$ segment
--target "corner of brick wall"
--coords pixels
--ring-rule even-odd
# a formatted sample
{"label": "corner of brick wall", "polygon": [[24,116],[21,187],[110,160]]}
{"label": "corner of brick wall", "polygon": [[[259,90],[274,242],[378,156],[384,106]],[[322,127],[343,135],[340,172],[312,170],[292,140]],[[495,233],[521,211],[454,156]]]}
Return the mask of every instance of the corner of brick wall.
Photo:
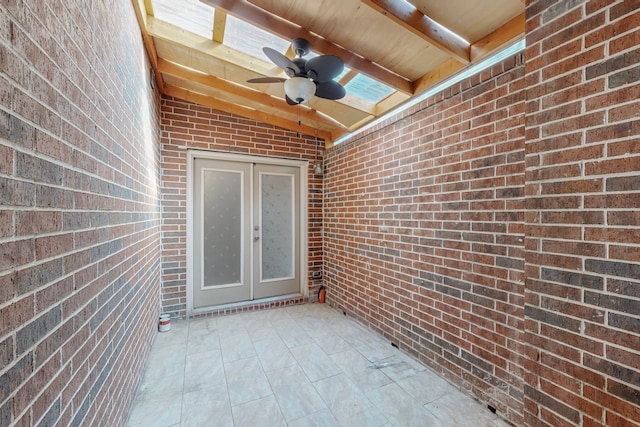
{"label": "corner of brick wall", "polygon": [[526,424],[532,426],[640,426],[640,232],[640,115],[640,36],[640,10],[637,2],[619,1],[562,2],[529,2],[527,9],[527,38],[526,61],[527,96],[526,201],[527,210],[525,324],[528,359],[525,393]]}
{"label": "corner of brick wall", "polygon": [[273,157],[309,161],[308,178],[308,268],[309,299],[313,299],[322,281],[311,278],[311,272],[322,269],[322,212],[323,178],[313,175],[313,167],[317,160],[323,158],[324,142],[313,137],[286,130],[267,124],[221,112],[208,107],[169,97],[163,97],[161,101],[161,177],[162,221],[162,303],[164,311],[179,316],[187,316],[187,240],[187,149]]}
{"label": "corner of brick wall", "polygon": [[523,57],[519,54],[445,90],[380,126],[371,134],[344,142],[328,151],[325,160],[325,278],[329,301],[349,314],[361,319],[402,349],[412,354],[517,425],[522,425],[524,313],[524,112],[525,89]]}
{"label": "corner of brick wall", "polygon": [[0,3],[0,425],[121,425],[125,423],[156,328],[160,294],[160,218],[159,205],[158,96],[149,88],[149,69],[131,2],[96,2],[43,0]]}

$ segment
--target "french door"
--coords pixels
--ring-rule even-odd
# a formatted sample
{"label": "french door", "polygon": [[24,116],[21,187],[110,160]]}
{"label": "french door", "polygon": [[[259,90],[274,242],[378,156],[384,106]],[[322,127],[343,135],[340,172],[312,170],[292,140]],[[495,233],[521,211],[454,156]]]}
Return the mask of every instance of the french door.
{"label": "french door", "polygon": [[193,309],[199,309],[230,303],[301,292],[301,227],[300,166],[294,166],[219,159],[194,158],[193,163],[192,227],[193,269],[192,292]]}

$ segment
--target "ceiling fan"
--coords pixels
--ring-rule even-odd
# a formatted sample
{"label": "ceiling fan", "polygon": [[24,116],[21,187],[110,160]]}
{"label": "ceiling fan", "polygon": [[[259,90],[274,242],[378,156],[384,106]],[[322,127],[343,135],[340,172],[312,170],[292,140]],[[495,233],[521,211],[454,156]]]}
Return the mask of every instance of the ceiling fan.
{"label": "ceiling fan", "polygon": [[292,49],[297,56],[291,60],[284,55],[269,47],[264,47],[263,52],[274,64],[283,69],[289,78],[268,77],[249,79],[247,83],[269,83],[284,82],[285,97],[288,104],[295,105],[306,102],[313,96],[331,100],[342,99],[346,93],[344,87],[332,79],[343,73],[344,65],[343,61],[335,55],[322,55],[307,60],[302,57],[311,52],[311,44],[303,38],[297,38],[292,41]]}

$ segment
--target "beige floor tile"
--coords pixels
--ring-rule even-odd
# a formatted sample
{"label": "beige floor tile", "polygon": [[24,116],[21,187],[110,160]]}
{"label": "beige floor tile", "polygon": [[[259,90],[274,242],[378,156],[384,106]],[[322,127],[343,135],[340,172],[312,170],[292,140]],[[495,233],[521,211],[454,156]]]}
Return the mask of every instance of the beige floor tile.
{"label": "beige floor tile", "polygon": [[220,336],[235,335],[246,332],[246,325],[245,320],[242,314],[235,314],[237,315],[222,316],[216,318],[218,331]]}
{"label": "beige floor tile", "polygon": [[497,416],[485,408],[472,398],[458,391],[444,395],[444,396],[426,405],[425,408],[437,417],[444,423],[450,423],[447,425],[454,425],[458,427],[495,427],[495,421],[497,421]]}
{"label": "beige floor tile", "polygon": [[417,374],[426,370],[427,368],[414,359],[404,354],[398,350],[394,349],[392,355],[385,358],[376,360],[374,365],[388,376],[395,381],[400,381],[406,378],[409,378]]}
{"label": "beige floor tile", "polygon": [[322,349],[316,343],[312,343],[303,346],[292,348],[291,352],[296,359],[310,381],[314,382],[321,379],[333,376],[340,373],[340,369]]}
{"label": "beige floor tile", "polygon": [[179,395],[138,401],[132,410],[127,425],[129,427],[169,427],[180,423],[182,400],[182,394]]}
{"label": "beige floor tile", "polygon": [[227,380],[230,381],[246,378],[251,378],[261,374],[263,372],[257,355],[252,357],[246,358],[224,363],[224,374]]}
{"label": "beige floor tile", "polygon": [[269,372],[275,370],[279,370],[284,368],[296,366],[297,362],[293,355],[288,349],[287,352],[261,357],[259,359],[264,371],[268,373]]}
{"label": "beige floor tile", "polygon": [[187,355],[198,353],[209,352],[215,350],[221,350],[219,338],[215,330],[211,332],[204,330],[198,330],[197,332],[191,331],[190,334],[187,347]]}
{"label": "beige floor tile", "polygon": [[220,351],[215,350],[207,353],[197,353],[187,356],[184,378],[184,392],[188,393],[219,384],[225,384],[224,369]]}
{"label": "beige floor tile", "polygon": [[297,325],[293,319],[289,319],[272,322],[275,329],[287,347],[291,349],[297,347],[313,343],[313,340],[304,329]]}
{"label": "beige floor tile", "polygon": [[388,424],[388,420],[384,416],[357,387],[345,374],[340,374],[314,382],[314,385],[320,395],[323,399],[334,416],[342,426],[367,426],[376,427]]}
{"label": "beige floor tile", "polygon": [[232,406],[239,405],[274,394],[264,373],[257,357],[245,358],[236,361],[225,363],[225,372],[230,402]]}
{"label": "beige floor tile", "polygon": [[396,383],[401,387],[423,405],[434,401],[449,393],[454,393],[459,392],[457,388],[430,370],[426,370],[405,378]]}
{"label": "beige floor tile", "polygon": [[269,321],[265,321],[256,327],[253,327],[247,330],[247,332],[253,342],[271,339],[280,338],[277,332]]}
{"label": "beige floor tile", "polygon": [[431,427],[446,426],[442,424],[441,420],[431,413],[421,404],[395,383],[391,383],[371,391],[365,394],[369,399],[383,414],[390,422],[393,425],[409,427],[422,427],[427,426]]}
{"label": "beige floor tile", "polygon": [[268,396],[244,404],[232,407],[234,422],[234,427],[285,427],[286,423],[274,396]]}
{"label": "beige floor tile", "polygon": [[352,346],[368,359],[372,362],[378,362],[394,356],[399,353],[399,350],[395,348],[388,342],[381,339],[383,338],[371,337],[371,332],[367,331],[355,338],[352,342]]}
{"label": "beige floor tile", "polygon": [[273,392],[264,374],[262,374],[256,378],[242,378],[228,382],[227,384],[230,402],[233,406],[240,405],[265,397],[273,395]]}
{"label": "beige floor tile", "polygon": [[217,332],[217,318],[202,318],[198,319],[194,319],[187,322],[189,326],[189,336],[190,338],[194,335],[192,334],[202,331],[209,333],[213,332]]}
{"label": "beige floor tile", "polygon": [[271,390],[271,386],[264,373],[260,371],[260,373],[252,377],[249,376],[236,378],[231,380],[227,380],[227,389],[229,393],[229,400],[232,406],[241,405],[264,397],[273,395],[273,391]]}
{"label": "beige floor tile", "polygon": [[258,340],[253,340],[253,345],[257,355],[261,358],[268,358],[280,354],[287,353],[289,350],[280,337],[277,335],[270,338]]}
{"label": "beige floor tile", "polygon": [[349,350],[331,355],[332,359],[341,370],[350,378],[360,391],[365,392],[384,386],[392,382],[390,378],[357,351],[352,348]]}
{"label": "beige floor tile", "polygon": [[288,423],[288,427],[340,427],[340,423],[336,420],[332,413],[327,409],[325,409],[301,418],[289,421]]}
{"label": "beige floor tile", "polygon": [[153,344],[155,349],[158,349],[170,346],[182,345],[186,344],[188,337],[188,330],[190,325],[188,321],[180,320],[171,320],[170,331],[160,332],[157,334]]}
{"label": "beige floor tile", "polygon": [[327,328],[324,321],[318,318],[318,316],[313,314],[318,313],[314,311],[307,313],[300,313],[292,314],[291,317],[309,336],[314,337],[331,334],[331,330]]}
{"label": "beige floor tile", "polygon": [[185,393],[183,397],[182,408],[181,427],[200,427],[204,426],[213,427],[233,427],[233,419],[231,409],[225,382],[216,385],[205,387],[193,392]]}
{"label": "beige floor tile", "polygon": [[172,322],[171,330],[156,336],[127,425],[129,427],[251,426],[330,427],[388,426],[507,427],[506,423],[413,358],[392,347],[389,341],[325,304],[308,304],[214,318]]}
{"label": "beige floor tile", "polygon": [[224,362],[228,362],[242,359],[255,356],[256,354],[251,340],[249,334],[245,331],[232,335],[220,335],[220,345]]}
{"label": "beige floor tile", "polygon": [[144,377],[140,385],[136,396],[136,400],[149,400],[179,396],[183,393],[184,377],[184,371],[176,374],[163,376],[156,378],[150,378]]}
{"label": "beige floor tile", "polygon": [[245,328],[249,333],[251,330],[263,328],[266,324],[270,328],[270,315],[267,313],[274,310],[266,310],[262,311],[258,311],[243,313],[239,315],[242,319]]}
{"label": "beige floor tile", "polygon": [[327,408],[323,400],[317,392],[300,367],[296,366],[280,370],[267,373],[267,377],[284,417],[288,421],[303,417]]}
{"label": "beige floor tile", "polygon": [[159,347],[154,347],[150,354],[146,363],[145,376],[148,380],[156,379],[160,379],[164,377],[179,374],[183,374],[186,360],[186,342],[182,344],[167,345]]}
{"label": "beige floor tile", "polygon": [[328,333],[324,332],[321,334],[313,335],[312,337],[315,342],[326,354],[330,355],[342,352],[352,348],[350,344],[349,344],[343,339],[341,337],[330,332]]}

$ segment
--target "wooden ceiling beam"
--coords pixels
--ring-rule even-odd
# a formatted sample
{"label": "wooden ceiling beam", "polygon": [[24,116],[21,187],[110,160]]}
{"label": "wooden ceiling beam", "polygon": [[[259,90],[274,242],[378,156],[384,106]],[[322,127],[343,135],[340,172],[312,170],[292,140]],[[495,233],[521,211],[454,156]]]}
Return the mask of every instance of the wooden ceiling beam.
{"label": "wooden ceiling beam", "polygon": [[412,94],[413,86],[412,82],[372,62],[322,38],[295,24],[285,20],[243,0],[199,0],[202,2],[216,8],[216,12],[221,9],[238,18],[246,21],[264,30],[290,40],[299,37],[307,39],[311,44],[316,52],[323,54],[332,54],[341,58],[347,67],[355,69],[371,78],[402,92]]}
{"label": "wooden ceiling beam", "polygon": [[[202,72],[192,70],[163,59],[159,59],[158,64],[158,70],[162,73],[202,85],[212,89],[232,93],[236,96],[246,99],[248,103],[258,103],[281,111],[285,114],[291,115],[294,107],[288,104],[283,100],[260,91],[244,87],[233,83],[207,74]],[[319,114],[316,110],[302,106],[295,108],[303,108],[302,114],[305,119],[315,123],[321,123],[332,128],[341,127],[342,125]]]}
{"label": "wooden ceiling beam", "polygon": [[453,35],[451,31],[433,20],[424,14],[412,5],[403,0],[361,0],[368,6],[389,18],[406,29],[445,52],[464,64],[469,64],[471,60],[470,50],[469,45],[459,38]]}
{"label": "wooden ceiling beam", "polygon": [[435,85],[443,81],[457,72],[464,68],[464,65],[455,59],[449,59],[414,82],[416,89],[416,95]]}
{"label": "wooden ceiling beam", "polygon": [[143,0],[147,15],[154,16],[153,5],[151,0]]}
{"label": "wooden ceiling beam", "polygon": [[488,56],[504,45],[520,37],[523,37],[525,33],[525,24],[526,20],[524,12],[522,13],[488,35],[471,45],[471,61],[476,62]]}
{"label": "wooden ceiling beam", "polygon": [[267,114],[258,110],[216,99],[209,96],[194,92],[185,89],[170,85],[166,85],[166,95],[213,108],[222,111],[242,117],[258,121],[265,123],[295,132],[299,132],[306,135],[316,136],[327,141],[332,141],[333,137],[331,132],[316,129],[315,127]]}
{"label": "wooden ceiling beam", "polygon": [[213,35],[212,40],[218,43],[223,43],[226,26],[226,22],[227,14],[223,11],[216,11],[214,15]]}
{"label": "wooden ceiling beam", "polygon": [[405,102],[410,99],[410,96],[403,94],[399,92],[394,92],[376,105],[375,116],[380,116],[384,114],[390,110]]}
{"label": "wooden ceiling beam", "polygon": [[157,65],[158,57],[153,39],[149,34],[147,30],[147,20],[149,16],[149,13],[153,14],[152,6],[149,0],[132,0],[134,11],[140,27],[144,45],[147,52],[147,55],[154,71],[155,79],[157,86],[161,93],[164,91],[164,83],[160,74],[157,70]]}
{"label": "wooden ceiling beam", "polygon": [[[524,35],[525,27],[525,13],[519,15],[498,29],[471,45],[471,62],[475,63],[487,57],[506,44]],[[461,70],[464,65],[455,59],[449,59],[414,82],[415,93],[418,94],[431,87],[441,82]]]}

